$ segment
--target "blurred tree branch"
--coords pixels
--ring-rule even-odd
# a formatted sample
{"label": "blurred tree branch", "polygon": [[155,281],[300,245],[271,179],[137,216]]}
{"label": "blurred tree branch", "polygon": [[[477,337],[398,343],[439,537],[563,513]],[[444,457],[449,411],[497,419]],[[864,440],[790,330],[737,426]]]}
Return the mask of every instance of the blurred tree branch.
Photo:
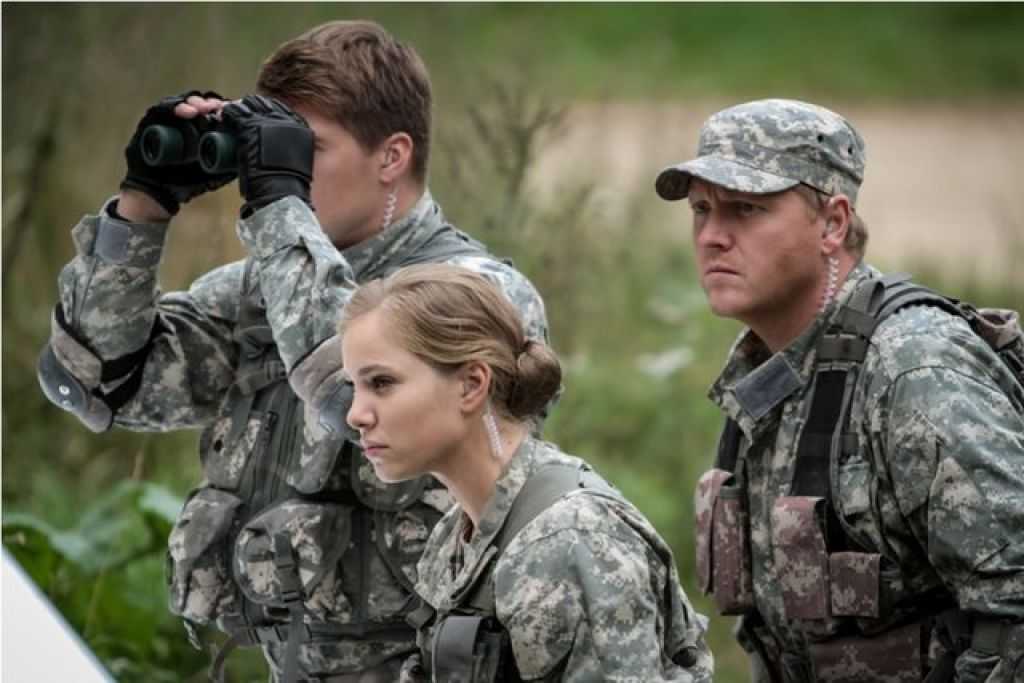
{"label": "blurred tree branch", "polygon": [[11,274],[25,243],[25,238],[34,225],[37,202],[46,181],[46,176],[56,149],[56,134],[61,108],[54,97],[45,114],[37,119],[36,127],[24,146],[16,152],[19,159],[22,172],[17,184],[17,188],[4,204],[3,235],[2,285],[5,290],[8,286]]}

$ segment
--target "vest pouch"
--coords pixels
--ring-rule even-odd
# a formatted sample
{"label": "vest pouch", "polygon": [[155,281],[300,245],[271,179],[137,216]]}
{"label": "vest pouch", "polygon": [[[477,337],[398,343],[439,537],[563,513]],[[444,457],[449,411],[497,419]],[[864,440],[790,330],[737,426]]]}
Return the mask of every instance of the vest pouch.
{"label": "vest pouch", "polygon": [[885,632],[874,637],[852,636],[808,644],[815,675],[814,680],[832,683],[873,683],[879,681],[890,683],[919,683],[923,680],[922,645],[922,626],[918,621]]}
{"label": "vest pouch", "polygon": [[822,497],[799,496],[788,496],[777,499],[772,510],[772,539],[774,562],[783,600],[786,617],[792,619],[822,620],[829,617],[830,598],[829,581],[829,560],[825,540],[825,501]]}
{"label": "vest pouch", "polygon": [[713,508],[711,557],[712,563],[712,591],[719,610],[723,615],[742,614],[753,607],[751,560],[749,544],[749,518],[744,499],[744,491],[741,487],[721,486]]}
{"label": "vest pouch", "polygon": [[831,615],[837,617],[879,618],[881,610],[881,575],[880,568],[881,556],[874,553],[839,552],[829,555],[829,572]]}
{"label": "vest pouch", "polygon": [[343,449],[355,447],[346,441],[345,434],[329,431],[321,426],[317,418],[308,407],[303,404],[303,423],[298,435],[298,456],[295,466],[287,474],[286,482],[301,493],[309,495],[319,493],[328,487]]}
{"label": "vest pouch", "polygon": [[696,530],[695,539],[696,567],[698,587],[702,593],[707,594],[711,591],[712,567],[712,541],[714,509],[721,487],[732,480],[733,473],[720,469],[712,469],[702,475],[698,482],[694,497]]}
{"label": "vest pouch", "polygon": [[219,419],[209,428],[203,432],[200,438],[199,449],[205,475],[211,486],[228,490],[237,490],[246,465],[251,459],[259,457],[269,442],[273,431],[275,418],[273,414],[256,411],[251,411],[237,418],[230,416]]}
{"label": "vest pouch", "polygon": [[227,536],[241,500],[230,494],[213,488],[200,488],[193,492],[184,505],[169,536],[166,579],[168,585],[169,607],[172,612],[195,622],[206,623],[224,613],[234,601],[235,594],[230,575]]}
{"label": "vest pouch", "polygon": [[375,523],[378,530],[377,539],[378,549],[396,578],[412,593],[417,579],[417,565],[433,528],[454,502],[447,490],[439,485],[424,492],[419,503],[394,513],[375,511]]}
{"label": "vest pouch", "polygon": [[[282,572],[297,572],[303,603],[309,613],[325,622],[329,614],[332,621],[351,619],[352,607],[342,590],[342,583],[338,563],[352,536],[351,509],[341,505],[306,502],[292,499],[279,503],[251,519],[241,530],[234,544],[233,569],[235,578],[244,595],[252,602],[270,607],[287,607],[282,587],[293,583],[290,577],[283,577]],[[291,558],[277,557],[275,538],[281,535],[287,537]]]}
{"label": "vest pouch", "polygon": [[351,486],[357,497],[365,506],[377,511],[394,512],[407,508],[416,502],[422,495],[431,479],[428,475],[407,481],[394,484],[385,483],[376,476],[372,465],[365,457],[360,449],[354,447],[354,452],[351,461]]}

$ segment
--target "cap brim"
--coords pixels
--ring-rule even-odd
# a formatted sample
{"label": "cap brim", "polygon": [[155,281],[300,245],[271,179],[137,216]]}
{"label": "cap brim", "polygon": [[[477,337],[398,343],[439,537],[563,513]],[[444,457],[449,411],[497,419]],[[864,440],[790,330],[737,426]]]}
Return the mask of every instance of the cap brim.
{"label": "cap brim", "polygon": [[674,201],[687,197],[691,179],[695,177],[730,190],[755,194],[766,194],[784,191],[798,185],[799,181],[765,172],[739,163],[734,160],[715,155],[707,155],[663,170],[657,177],[655,188],[659,196],[665,200]]}

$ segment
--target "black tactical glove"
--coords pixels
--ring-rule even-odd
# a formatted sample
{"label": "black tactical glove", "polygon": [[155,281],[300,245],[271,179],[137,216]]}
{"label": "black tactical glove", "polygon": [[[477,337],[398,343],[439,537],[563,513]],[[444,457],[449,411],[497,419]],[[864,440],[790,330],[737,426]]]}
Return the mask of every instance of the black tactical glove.
{"label": "black tactical glove", "polygon": [[226,105],[222,111],[222,119],[226,129],[235,135],[237,143],[240,191],[246,201],[240,214],[245,217],[279,199],[293,194],[311,206],[310,193],[314,155],[314,134],[303,118],[282,103],[269,97],[251,95]]}
{"label": "black tactical glove", "polygon": [[142,191],[150,196],[172,215],[178,212],[180,205],[205,192],[214,190],[233,180],[236,176],[233,172],[211,175],[203,171],[197,158],[183,164],[151,166],[144,160],[142,152],[142,133],[150,126],[156,124],[184,129],[190,125],[198,136],[216,126],[215,122],[205,116],[184,119],[174,114],[175,106],[194,95],[209,98],[224,99],[215,92],[190,91],[179,95],[165,98],[149,108],[139,123],[126,149],[127,173],[120,187]]}

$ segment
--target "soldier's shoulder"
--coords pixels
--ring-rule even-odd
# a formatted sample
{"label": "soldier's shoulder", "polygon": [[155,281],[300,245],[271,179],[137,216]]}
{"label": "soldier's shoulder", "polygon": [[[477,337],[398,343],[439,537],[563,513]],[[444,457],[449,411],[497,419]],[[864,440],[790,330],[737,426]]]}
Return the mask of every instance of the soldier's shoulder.
{"label": "soldier's shoulder", "polygon": [[539,514],[519,532],[509,545],[506,554],[510,561],[517,563],[530,556],[543,561],[536,555],[543,555],[552,561],[554,570],[563,572],[572,561],[572,550],[576,545],[585,544],[593,551],[610,550],[611,546],[635,548],[641,555],[646,555],[647,535],[655,533],[643,516],[625,498],[587,489],[577,489],[565,495]]}
{"label": "soldier's shoulder", "polygon": [[916,369],[946,367],[955,369],[973,365],[973,361],[979,358],[986,358],[992,353],[986,343],[973,332],[966,320],[936,306],[922,304],[909,306],[900,310],[883,320],[872,335],[870,355],[877,356],[877,362],[868,364],[883,370],[890,376],[894,377]]}

